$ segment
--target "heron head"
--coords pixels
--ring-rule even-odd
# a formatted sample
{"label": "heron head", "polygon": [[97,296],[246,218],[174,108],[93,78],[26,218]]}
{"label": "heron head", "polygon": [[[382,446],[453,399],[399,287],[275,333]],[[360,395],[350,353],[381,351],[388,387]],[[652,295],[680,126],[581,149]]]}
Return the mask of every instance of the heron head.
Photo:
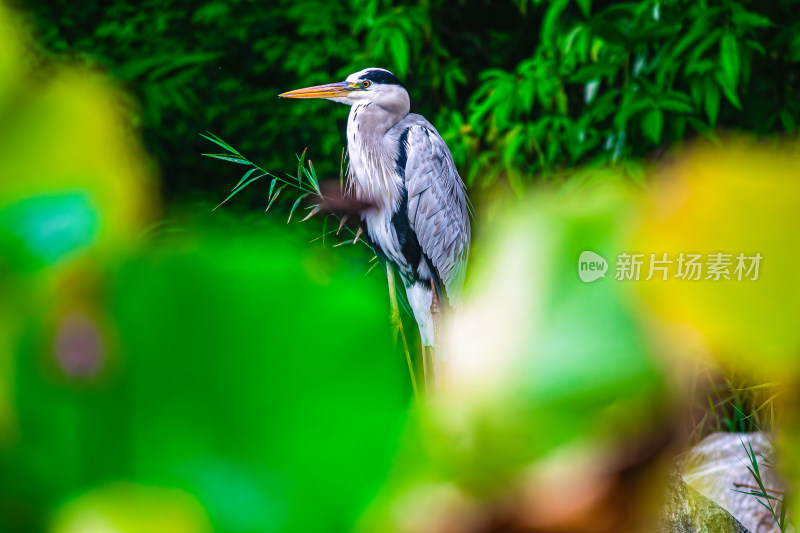
{"label": "heron head", "polygon": [[322,98],[341,103],[352,105],[364,102],[371,102],[389,110],[405,108],[406,114],[410,105],[408,93],[400,81],[390,72],[384,69],[376,68],[368,68],[349,75],[345,81],[304,88],[284,93],[278,96],[286,98]]}

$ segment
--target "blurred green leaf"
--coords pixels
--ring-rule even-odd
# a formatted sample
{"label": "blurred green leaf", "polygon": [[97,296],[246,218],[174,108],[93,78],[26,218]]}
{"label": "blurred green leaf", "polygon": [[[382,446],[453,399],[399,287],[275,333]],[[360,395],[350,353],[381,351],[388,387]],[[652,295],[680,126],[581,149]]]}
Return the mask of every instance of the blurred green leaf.
{"label": "blurred green leaf", "polygon": [[[218,532],[260,531],[299,532],[348,529],[386,474],[408,401],[406,369],[393,351],[381,278],[364,278],[360,269],[347,268],[331,251],[308,246],[303,238],[282,236],[287,228],[253,220],[244,231],[240,219],[213,216],[213,225],[195,224],[125,260],[101,265],[103,275],[94,282],[106,287],[106,296],[93,302],[97,319],[73,320],[77,311],[65,302],[53,303],[72,311],[52,323],[43,316],[31,321],[16,353],[20,439],[0,455],[3,477],[14,471],[15,488],[0,481],[0,502],[10,489],[36,507],[120,479],[137,484],[178,489],[199,501]],[[81,360],[64,345],[50,342],[54,331],[71,331],[96,337],[105,350]],[[103,511],[133,515],[132,502],[116,500]],[[316,513],[307,512],[313,500]]]}
{"label": "blurred green leaf", "polygon": [[751,28],[768,27],[774,25],[768,17],[764,15],[748,11],[740,4],[735,2],[731,2],[730,7],[732,11],[732,21],[735,26],[740,27]]}
{"label": "blurred green leaf", "polygon": [[724,84],[732,92],[736,92],[739,80],[739,76],[741,68],[740,61],[739,45],[737,39],[732,33],[726,32],[722,37],[720,44],[720,61],[722,69],[722,75],[725,82]]}
{"label": "blurred green leaf", "polygon": [[719,111],[720,101],[720,93],[719,88],[715,81],[711,78],[707,76],[705,86],[705,108],[709,121],[712,126],[716,125],[716,123]]}
{"label": "blurred green leaf", "polygon": [[409,48],[406,35],[399,31],[393,33],[390,44],[391,44],[390,50],[391,50],[398,75],[403,76],[407,74],[409,66]]}
{"label": "blurred green leaf", "polygon": [[24,270],[30,268],[52,264],[69,254],[89,247],[97,241],[101,226],[100,215],[85,192],[80,191],[64,192],[33,196],[21,200],[0,210],[0,244],[5,250],[7,260],[12,259],[18,268]]}
{"label": "blurred green leaf", "polygon": [[663,130],[664,118],[663,112],[659,109],[653,109],[646,112],[642,119],[642,129],[647,138],[651,140],[655,144],[660,144]]}
{"label": "blurred green leaf", "polygon": [[796,127],[796,122],[793,116],[784,110],[780,114],[780,118],[785,131],[792,133],[791,132],[795,131]]}
{"label": "blurred green leaf", "polygon": [[730,85],[727,80],[721,72],[717,72],[715,76],[719,84],[719,86],[722,90],[729,102],[734,105],[737,109],[741,109],[742,107],[738,94],[735,88]]}

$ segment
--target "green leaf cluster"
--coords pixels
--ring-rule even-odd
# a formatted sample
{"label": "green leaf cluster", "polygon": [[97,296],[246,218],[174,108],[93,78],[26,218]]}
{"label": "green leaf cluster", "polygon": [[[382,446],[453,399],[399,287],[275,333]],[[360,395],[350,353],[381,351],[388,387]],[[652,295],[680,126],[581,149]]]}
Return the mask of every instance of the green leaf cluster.
{"label": "green leaf cluster", "polygon": [[218,196],[219,168],[196,158],[206,148],[196,132],[213,131],[268,169],[283,169],[288,155],[308,149],[322,177],[338,175],[346,111],[327,102],[285,102],[276,98],[282,91],[332,81],[369,66],[387,67],[403,79],[411,94],[413,110],[430,118],[444,137],[469,184],[490,185],[501,177],[520,190],[527,182],[578,164],[618,164],[638,174],[631,160],[658,156],[667,145],[698,135],[713,136],[717,127],[762,133],[796,132],[800,106],[797,63],[800,59],[800,12],[797,0],[756,1],[748,0],[641,0],[628,2],[545,0],[499,2],[359,0],[328,2],[321,0],[281,0],[267,3],[244,0],[109,2],[32,1],[25,5],[30,26],[39,32],[41,57],[66,55],[108,70],[130,88],[139,103],[133,126],[143,128],[148,147],[162,168],[169,197],[194,195],[199,190]]}
{"label": "green leaf cluster", "polygon": [[713,137],[715,128],[744,129],[767,134],[777,129],[794,132],[799,103],[785,66],[797,60],[797,10],[788,2],[645,1],[616,3],[586,1],[572,3],[567,1],[539,2],[535,12],[542,16],[535,30],[539,37],[532,54],[511,67],[483,70],[477,89],[470,96],[462,129],[471,141],[471,156],[477,164],[468,166],[470,181],[492,182],[503,172],[514,183],[530,175],[550,175],[560,168],[589,163],[617,163],[626,159],[657,156],[667,145],[698,135]]}

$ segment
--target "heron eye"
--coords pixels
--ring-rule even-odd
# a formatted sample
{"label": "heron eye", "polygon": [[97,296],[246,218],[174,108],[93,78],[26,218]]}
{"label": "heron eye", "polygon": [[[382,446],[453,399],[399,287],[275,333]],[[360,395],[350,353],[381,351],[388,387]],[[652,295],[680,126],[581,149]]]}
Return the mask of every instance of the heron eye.
{"label": "heron eye", "polygon": [[366,80],[364,81],[362,81],[361,85],[363,88],[367,88],[370,87],[371,83],[370,81]]}

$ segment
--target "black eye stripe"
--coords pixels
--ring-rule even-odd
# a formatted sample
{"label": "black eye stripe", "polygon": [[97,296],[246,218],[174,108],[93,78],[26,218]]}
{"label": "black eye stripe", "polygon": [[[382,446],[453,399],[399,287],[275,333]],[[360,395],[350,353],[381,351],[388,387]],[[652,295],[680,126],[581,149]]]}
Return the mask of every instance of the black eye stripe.
{"label": "black eye stripe", "polygon": [[380,70],[369,70],[360,78],[363,80],[367,80],[373,83],[377,83],[385,85],[398,85],[402,86],[402,84],[398,78],[388,71]]}

